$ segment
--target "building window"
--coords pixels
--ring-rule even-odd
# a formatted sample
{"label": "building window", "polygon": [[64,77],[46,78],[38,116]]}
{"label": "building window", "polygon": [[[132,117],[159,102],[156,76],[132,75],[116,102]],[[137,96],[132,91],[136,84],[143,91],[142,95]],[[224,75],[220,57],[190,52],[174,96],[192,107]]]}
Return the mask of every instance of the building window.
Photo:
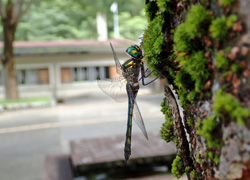
{"label": "building window", "polygon": [[62,83],[82,82],[91,81],[96,81],[94,80],[105,78],[109,78],[109,67],[64,67],[62,68],[61,69],[61,79]]}
{"label": "building window", "polygon": [[21,85],[36,85],[45,84],[49,84],[49,73],[48,68],[42,68],[40,69],[18,69],[17,72],[17,76],[18,84]]}

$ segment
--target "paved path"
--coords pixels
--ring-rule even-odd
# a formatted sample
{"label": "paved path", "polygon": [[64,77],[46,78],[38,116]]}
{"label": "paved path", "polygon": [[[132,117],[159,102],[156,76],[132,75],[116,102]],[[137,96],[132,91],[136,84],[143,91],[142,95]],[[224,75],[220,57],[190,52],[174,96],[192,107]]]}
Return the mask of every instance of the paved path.
{"label": "paved path", "polygon": [[[107,97],[101,94],[95,95],[89,94],[88,96],[77,98],[60,105],[53,107],[7,112],[0,114],[0,140],[1,144],[0,149],[0,180],[42,180],[43,177],[44,163],[45,156],[49,154],[69,153],[69,141],[74,140],[121,135],[125,135],[127,112],[127,103],[117,103]],[[160,104],[164,95],[142,95],[138,97],[138,103],[148,132],[158,132],[164,119],[160,111]],[[133,126],[133,133],[141,133],[139,127]]]}

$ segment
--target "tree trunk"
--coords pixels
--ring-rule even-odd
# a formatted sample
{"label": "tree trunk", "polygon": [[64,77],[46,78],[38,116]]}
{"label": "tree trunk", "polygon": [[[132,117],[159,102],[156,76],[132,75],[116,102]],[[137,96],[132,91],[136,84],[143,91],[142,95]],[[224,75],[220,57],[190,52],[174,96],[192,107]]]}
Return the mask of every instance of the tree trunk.
{"label": "tree trunk", "polygon": [[[143,41],[144,54],[149,66],[167,79],[170,86],[166,88],[166,96],[162,105],[162,111],[165,115],[166,119],[161,131],[162,136],[167,142],[174,141],[179,152],[173,163],[172,172],[177,178],[186,173],[189,179],[214,180],[220,179],[225,180],[245,180],[250,179],[250,60],[250,0],[209,0],[163,1],[157,0],[155,1],[146,1],[146,14],[150,25],[145,31]],[[184,117],[181,118],[181,105],[183,109]],[[178,104],[176,99],[180,99],[180,103]]]}
{"label": "tree trunk", "polygon": [[13,52],[14,48],[13,47],[14,37],[16,29],[16,23],[13,22],[13,5],[7,12],[7,16],[3,18],[2,16],[3,30],[4,44],[3,55],[2,64],[3,64],[5,91],[5,98],[8,99],[19,99],[17,87],[17,81],[15,71],[15,64]]}

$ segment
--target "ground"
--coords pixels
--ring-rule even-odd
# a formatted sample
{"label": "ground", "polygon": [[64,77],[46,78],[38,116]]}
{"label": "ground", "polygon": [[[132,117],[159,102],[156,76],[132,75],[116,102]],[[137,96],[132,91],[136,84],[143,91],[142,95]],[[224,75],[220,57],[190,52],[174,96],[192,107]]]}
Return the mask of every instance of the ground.
{"label": "ground", "polygon": [[[44,173],[44,162],[45,156],[49,154],[70,153],[69,145],[69,141],[79,139],[121,135],[125,136],[127,112],[127,103],[117,103],[100,92],[99,94],[89,94],[83,97],[76,98],[54,107],[39,108],[33,109],[0,113],[0,140],[1,144],[0,149],[0,179],[5,180],[42,180]],[[164,117],[160,111],[160,105],[164,93],[152,95],[139,95],[137,100],[148,132],[159,131],[162,123],[164,122]],[[133,133],[141,133],[139,128],[133,125]]]}

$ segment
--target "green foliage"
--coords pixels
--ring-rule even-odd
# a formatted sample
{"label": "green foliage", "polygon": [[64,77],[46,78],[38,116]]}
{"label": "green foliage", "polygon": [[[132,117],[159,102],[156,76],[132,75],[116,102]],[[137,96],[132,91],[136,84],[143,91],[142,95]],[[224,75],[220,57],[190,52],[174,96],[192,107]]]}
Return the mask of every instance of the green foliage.
{"label": "green foliage", "polygon": [[161,138],[165,140],[167,142],[173,141],[174,139],[174,134],[173,123],[172,114],[170,110],[169,111],[168,106],[166,100],[164,100],[161,105],[162,107],[161,111],[162,111],[165,116],[166,121],[162,124],[162,127],[160,131],[161,135]]}
{"label": "green foliage", "polygon": [[226,24],[227,24],[226,22],[226,18],[224,15],[223,17],[217,18],[212,21],[209,29],[213,38],[217,41],[220,41],[226,38],[228,33],[228,30]]}
{"label": "green foliage", "polygon": [[174,160],[172,164],[172,168],[171,171],[174,177],[180,178],[185,172],[182,161],[181,160],[178,154],[177,154],[175,159]]}
{"label": "green foliage", "polygon": [[201,127],[197,127],[197,133],[205,138],[207,143],[208,147],[213,148],[220,148],[221,146],[221,140],[220,136],[218,132],[220,127],[218,122],[216,121],[214,117],[208,117],[208,118],[203,120],[203,125]]}
{"label": "green foliage", "polygon": [[233,0],[219,0],[219,4],[223,6],[231,6],[231,4],[235,1]]}
{"label": "green foliage", "polygon": [[226,26],[229,28],[231,28],[233,25],[237,20],[237,16],[234,14],[233,14],[229,16],[226,21]]}
{"label": "green foliage", "polygon": [[231,95],[221,90],[217,91],[215,99],[214,104],[213,110],[215,114],[219,117],[223,118],[225,121],[233,119],[237,121],[238,124],[243,125],[245,124],[244,120],[250,117],[250,113],[249,109],[245,108],[244,108],[241,106],[239,101]]}
{"label": "green foliage", "polygon": [[145,19],[145,16],[143,11],[142,10],[140,14],[136,16],[132,16],[129,12],[121,12],[119,16],[119,21],[122,22],[119,27],[120,35],[123,39],[124,38],[132,40],[135,40],[139,38],[143,32],[142,30],[146,27],[147,23]]}
{"label": "green foliage", "polygon": [[[90,0],[71,1],[65,0],[45,0],[41,1],[35,0],[28,12],[27,12],[19,23],[15,37],[16,40],[26,40],[31,41],[52,40],[77,39],[97,39],[96,22],[96,13],[99,12],[106,14],[108,27],[110,34],[109,38],[113,36],[112,29],[113,31],[113,13],[110,12],[110,7],[114,0],[98,1],[94,3]],[[118,4],[119,8],[119,12],[123,18],[120,24],[120,30],[121,37],[132,39],[137,39],[142,33],[142,31],[146,25],[146,21],[143,14],[141,12],[145,3],[140,0],[119,0]],[[123,21],[126,16],[122,13],[127,12],[130,17]],[[0,34],[2,34],[1,29]]]}
{"label": "green foliage", "polygon": [[225,55],[223,51],[219,52],[217,52],[215,56],[216,62],[216,64],[217,68],[228,69],[229,62]]}
{"label": "green foliage", "polygon": [[90,10],[83,5],[79,3],[70,3],[67,1],[62,1],[57,0],[53,1],[42,1],[36,4],[34,4],[24,17],[22,21],[20,22],[16,37],[17,40],[37,40],[35,41],[44,40],[51,40],[74,39],[85,39],[91,37],[93,39],[97,37],[96,28],[96,22],[95,15],[91,16]]}

